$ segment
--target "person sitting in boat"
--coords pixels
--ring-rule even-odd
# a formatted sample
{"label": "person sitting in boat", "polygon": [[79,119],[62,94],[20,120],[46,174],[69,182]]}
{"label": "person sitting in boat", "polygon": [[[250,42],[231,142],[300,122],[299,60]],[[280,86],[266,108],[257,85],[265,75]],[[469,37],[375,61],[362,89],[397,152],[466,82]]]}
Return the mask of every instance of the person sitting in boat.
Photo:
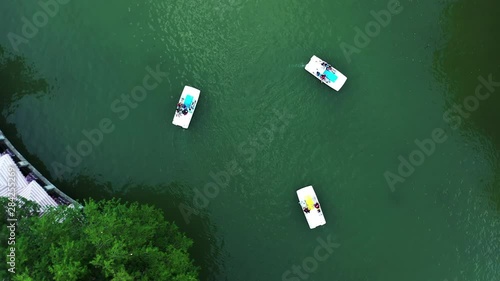
{"label": "person sitting in boat", "polygon": [[309,213],[311,211],[306,207],[305,206],[303,210],[305,213]]}
{"label": "person sitting in boat", "polygon": [[318,76],[320,76],[320,72],[317,71],[316,74]]}
{"label": "person sitting in boat", "polygon": [[314,206],[316,209],[319,209],[320,206],[319,203],[315,203]]}
{"label": "person sitting in boat", "polygon": [[187,115],[188,113],[188,111],[185,107],[182,112],[184,114],[182,115]]}
{"label": "person sitting in boat", "polygon": [[323,81],[323,83],[326,79],[326,75],[322,74],[320,77],[321,81]]}

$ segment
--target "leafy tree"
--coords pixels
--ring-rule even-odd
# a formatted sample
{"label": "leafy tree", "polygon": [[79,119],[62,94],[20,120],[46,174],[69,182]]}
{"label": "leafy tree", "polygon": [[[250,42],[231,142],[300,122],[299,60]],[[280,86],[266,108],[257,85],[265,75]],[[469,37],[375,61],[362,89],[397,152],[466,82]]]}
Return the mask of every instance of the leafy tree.
{"label": "leafy tree", "polygon": [[[46,211],[43,216],[31,216],[19,221],[19,232],[16,237],[16,274],[10,277],[14,280],[52,280],[63,281],[86,280],[150,280],[193,281],[198,280],[198,268],[194,266],[188,254],[192,241],[179,231],[175,224],[167,222],[159,209],[146,205],[122,203],[114,200],[96,202],[92,200],[86,201],[82,210],[75,208],[63,206]],[[5,226],[0,232],[4,232]]]}

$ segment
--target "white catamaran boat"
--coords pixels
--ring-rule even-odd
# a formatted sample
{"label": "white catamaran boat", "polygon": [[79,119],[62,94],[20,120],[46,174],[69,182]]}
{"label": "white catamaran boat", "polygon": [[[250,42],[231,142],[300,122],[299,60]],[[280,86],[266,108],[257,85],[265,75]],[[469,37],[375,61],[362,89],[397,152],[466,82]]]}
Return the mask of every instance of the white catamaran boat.
{"label": "white catamaran boat", "polygon": [[182,127],[186,130],[188,128],[191,120],[194,113],[197,102],[200,94],[200,90],[189,86],[185,86],[182,93],[173,119],[172,124]]}
{"label": "white catamaran boat", "polygon": [[314,190],[312,186],[308,186],[300,189],[296,191],[299,201],[307,221],[311,230],[319,226],[327,224],[321,208],[321,207],[317,198]]}
{"label": "white catamaran boat", "polygon": [[343,86],[347,79],[347,77],[327,63],[314,55],[311,58],[309,62],[305,67],[305,70],[309,72],[319,80],[337,91]]}

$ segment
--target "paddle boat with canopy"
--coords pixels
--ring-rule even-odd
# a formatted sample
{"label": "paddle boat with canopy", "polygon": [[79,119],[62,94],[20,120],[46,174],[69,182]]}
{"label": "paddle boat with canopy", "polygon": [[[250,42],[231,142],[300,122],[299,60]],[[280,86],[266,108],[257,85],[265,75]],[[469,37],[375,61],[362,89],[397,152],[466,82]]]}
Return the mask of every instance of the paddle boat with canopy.
{"label": "paddle boat with canopy", "polygon": [[172,124],[179,126],[185,129],[188,129],[190,123],[196,107],[200,94],[200,90],[189,86],[185,86],[182,93],[175,112]]}
{"label": "paddle boat with canopy", "polygon": [[296,191],[299,201],[301,207],[310,228],[313,229],[319,226],[325,225],[326,221],[320,204],[313,187],[312,186],[308,186],[300,189]]}
{"label": "paddle boat with canopy", "polygon": [[348,78],[344,75],[342,73],[326,62],[314,55],[311,58],[309,62],[305,67],[305,70],[310,73],[323,83],[335,90],[339,91],[345,83]]}

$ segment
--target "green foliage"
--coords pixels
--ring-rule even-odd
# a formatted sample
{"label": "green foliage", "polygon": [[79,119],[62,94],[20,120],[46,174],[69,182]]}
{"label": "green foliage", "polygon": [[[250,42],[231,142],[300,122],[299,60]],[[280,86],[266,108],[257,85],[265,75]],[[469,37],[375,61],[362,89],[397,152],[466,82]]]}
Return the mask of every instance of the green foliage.
{"label": "green foliage", "polygon": [[[27,218],[40,215],[40,206],[34,202],[25,199],[21,197],[16,200],[14,208],[8,205],[13,203],[7,197],[0,197],[0,204],[1,208],[0,217],[1,217],[0,224],[0,253],[3,259],[0,263],[0,280],[8,280],[8,278],[12,277],[12,273],[8,272],[7,258],[6,257],[10,252],[10,248],[18,247],[17,246],[17,241],[14,241],[16,244],[10,244],[9,235],[10,237],[10,230],[6,227],[11,223],[6,219],[13,218],[18,220],[16,223],[16,233],[29,231],[29,225],[25,224]],[[18,275],[16,270],[16,280],[29,280],[29,279]],[[20,258],[17,251],[16,254],[16,261]],[[16,234],[16,238],[19,238],[18,234]],[[9,214],[13,214],[12,218]],[[23,278],[25,279],[18,279]]]}
{"label": "green foliage", "polygon": [[[87,280],[152,280],[193,281],[198,280],[198,268],[194,266],[188,254],[192,241],[179,231],[175,225],[166,221],[161,211],[153,207],[145,205],[121,203],[117,200],[95,202],[91,200],[86,202],[83,210],[63,206],[47,211],[41,218],[37,215],[28,215],[20,221],[20,230],[16,237],[16,273],[15,278],[11,275],[12,280],[56,280],[60,281]],[[2,263],[0,270],[6,272],[6,263]],[[2,238],[9,234],[4,234],[5,226],[1,231]]]}

